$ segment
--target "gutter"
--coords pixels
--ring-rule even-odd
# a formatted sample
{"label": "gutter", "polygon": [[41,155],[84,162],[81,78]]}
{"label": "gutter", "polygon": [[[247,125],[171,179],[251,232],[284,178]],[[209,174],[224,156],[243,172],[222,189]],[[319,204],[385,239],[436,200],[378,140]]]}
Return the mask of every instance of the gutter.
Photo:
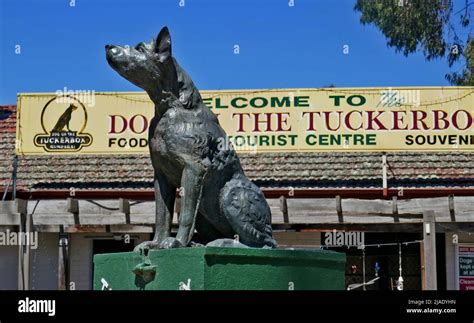
{"label": "gutter", "polygon": [[[334,198],[339,195],[342,198],[369,199],[381,199],[390,200],[395,196],[399,199],[429,198],[442,197],[446,197],[451,195],[458,196],[474,196],[474,188],[415,188],[393,189],[361,189],[357,188],[325,189],[295,189],[291,191],[288,189],[281,189],[263,188],[262,190],[266,198],[272,199],[284,196],[288,198]],[[64,199],[68,198],[87,199],[116,199],[121,198],[135,200],[154,200],[154,190],[76,190],[72,196],[70,190],[37,190],[33,191],[21,190],[17,190],[16,197],[22,199]],[[12,198],[10,191],[7,195],[7,200]]]}

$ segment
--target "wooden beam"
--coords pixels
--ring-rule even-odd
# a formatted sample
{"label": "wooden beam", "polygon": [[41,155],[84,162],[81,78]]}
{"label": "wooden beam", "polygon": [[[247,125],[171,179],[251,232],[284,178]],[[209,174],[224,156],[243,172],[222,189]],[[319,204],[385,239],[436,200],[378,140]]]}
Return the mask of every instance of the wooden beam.
{"label": "wooden beam", "polygon": [[67,210],[68,212],[73,214],[74,222],[74,224],[78,225],[80,224],[79,215],[79,204],[77,199],[73,198],[67,198]]}
{"label": "wooden beam", "polygon": [[[123,224],[121,225],[110,225],[110,232],[115,233],[149,233],[153,232],[153,226],[146,226],[130,224]],[[106,233],[106,228],[104,225],[94,226],[79,225],[79,226],[72,225],[64,227],[64,231],[68,233]],[[36,225],[34,230],[38,232],[43,232],[60,233],[60,225]]]}
{"label": "wooden beam", "polygon": [[338,221],[341,223],[343,223],[344,222],[343,215],[342,205],[341,200],[341,196],[337,195],[336,198],[336,209],[338,217]]}
{"label": "wooden beam", "polygon": [[[387,156],[385,152],[383,152],[382,155],[382,180],[383,196],[386,197],[388,196],[388,192],[387,175]],[[365,288],[365,285],[364,286]]]}
{"label": "wooden beam", "polygon": [[474,222],[463,222],[457,221],[455,222],[435,222],[436,226],[436,230],[438,233],[462,231],[465,232],[470,232],[474,233]]}
{"label": "wooden beam", "polygon": [[33,227],[34,231],[39,232],[49,232],[53,233],[60,232],[60,226],[58,225],[33,225]]}
{"label": "wooden beam", "polygon": [[0,225],[20,225],[21,219],[21,214],[27,214],[27,204],[28,206],[27,200],[17,199],[13,201],[0,201]]}
{"label": "wooden beam", "polygon": [[129,225],[125,224],[126,225],[111,225],[110,228],[110,232],[115,233],[152,233],[153,231],[153,227],[151,226],[130,225]]}
{"label": "wooden beam", "polygon": [[418,233],[422,231],[422,225],[421,221],[416,223],[372,223],[368,224],[362,223],[290,223],[290,225],[280,224],[273,224],[272,227],[274,231],[284,231],[284,230],[301,232],[306,231],[332,231],[330,230],[346,231],[379,232],[413,232]]}
{"label": "wooden beam", "polygon": [[126,224],[130,224],[131,223],[130,218],[130,203],[128,199],[119,198],[119,211],[125,215],[125,222]]}
{"label": "wooden beam", "polygon": [[67,211],[70,213],[79,213],[79,204],[77,199],[73,198],[67,198]]}
{"label": "wooden beam", "polygon": [[346,217],[354,215],[358,216],[362,214],[385,215],[392,217],[393,208],[392,201],[382,200],[374,200],[352,199],[342,199],[342,208],[344,215],[345,221],[348,221]]}
{"label": "wooden beam", "polygon": [[[25,249],[26,247],[24,261],[25,262],[24,266],[25,270],[25,285],[28,291],[29,289],[30,291],[31,287],[30,261],[31,259],[31,246],[25,244]],[[25,232],[28,236],[29,235],[34,233],[32,222],[32,215],[27,213],[24,214],[25,220]],[[26,206],[24,210],[26,211]],[[39,241],[36,242],[39,243]]]}
{"label": "wooden beam", "polygon": [[398,214],[398,198],[397,196],[393,196],[392,199],[392,213],[394,218],[394,222],[400,222],[400,218]]}
{"label": "wooden beam", "polygon": [[[423,210],[434,210],[438,216],[437,222],[452,223],[452,213],[455,209],[455,221],[462,223],[473,221],[472,212],[474,205],[474,197],[451,197],[451,207],[447,196],[439,198],[404,200],[383,200],[345,199],[340,196],[334,199],[296,199],[287,197],[282,201],[281,196],[277,199],[269,199],[268,201],[272,214],[273,223],[289,223],[289,214],[291,209],[292,223],[308,224],[349,223],[369,224],[374,223],[399,223],[422,222]],[[107,200],[91,203],[85,200],[71,199],[65,200],[41,200],[34,212],[33,223],[34,227],[45,226],[56,226],[63,225],[89,228],[94,226],[117,225],[136,225],[143,226],[154,225],[155,219],[154,202],[149,201],[131,205],[125,199]],[[17,211],[19,203],[26,205],[26,201],[15,203],[7,201],[1,203],[0,228],[10,225],[19,225],[20,217]],[[29,207],[19,206],[32,214],[36,203],[29,203]],[[179,198],[176,202],[176,209],[179,213]],[[173,223],[177,224],[177,217],[173,217]],[[129,220],[123,215],[129,212]]]}
{"label": "wooden beam", "polygon": [[106,227],[106,225],[69,225],[64,227],[64,232],[71,233],[100,233],[107,232]]}
{"label": "wooden beam", "polygon": [[[416,232],[421,233],[423,229],[423,224],[420,220],[416,222],[403,222],[395,223],[391,222],[379,223],[340,223],[336,222],[328,223],[291,223],[287,224],[282,222],[274,222],[272,225],[273,230],[278,231],[325,231],[329,230],[352,231],[381,232]],[[465,231],[474,233],[474,222],[436,222],[436,232],[440,233],[447,232]],[[153,230],[153,225],[119,224],[121,225],[110,225],[110,232],[125,233],[151,233]],[[106,233],[105,225],[70,225],[65,227],[64,231],[70,233]],[[34,230],[40,232],[60,232],[59,225],[35,225]],[[172,227],[177,232],[178,226],[175,222]]]}
{"label": "wooden beam", "polygon": [[437,290],[437,282],[436,259],[436,236],[435,213],[432,211],[425,211],[423,215],[423,250],[424,264],[425,290]]}
{"label": "wooden beam", "polygon": [[31,216],[27,214],[20,214],[20,223],[18,232],[20,239],[18,242],[18,253],[19,251],[18,264],[19,268],[18,273],[18,290],[30,290],[30,252],[30,247],[27,243],[27,241],[23,241],[23,238],[29,239],[24,235],[29,235],[32,230],[31,220]]}
{"label": "wooden beam", "polygon": [[[348,231],[384,232],[404,232],[423,233],[423,222],[380,223],[336,223],[338,222],[330,223],[292,223],[288,226],[282,223],[273,223],[272,226],[273,230],[282,231],[282,230],[295,231],[325,231],[329,230]],[[453,223],[445,222],[436,222],[436,232],[438,233],[462,231],[474,233],[474,222],[457,222]]]}
{"label": "wooden beam", "polygon": [[286,198],[283,194],[280,198],[280,209],[283,215],[283,221],[285,224],[289,224],[288,207]]}
{"label": "wooden beam", "polygon": [[450,213],[451,221],[454,222],[456,221],[455,213],[454,202],[454,195],[449,195],[448,198],[449,209]]}
{"label": "wooden beam", "polygon": [[426,290],[426,280],[425,261],[425,257],[424,244],[423,240],[420,244],[420,256],[421,282],[422,287],[421,285],[422,290]]}
{"label": "wooden beam", "polygon": [[395,217],[399,219],[422,219],[423,215],[422,213],[407,213],[399,214],[395,216],[393,214],[379,213],[352,213],[352,212],[346,215],[349,217],[358,217],[363,218],[368,217],[366,218],[375,217],[385,217],[394,218],[394,222],[401,222],[399,221],[395,221]]}
{"label": "wooden beam", "polygon": [[61,231],[58,236],[59,238],[59,242],[58,265],[58,290],[68,290],[69,288],[69,235],[62,230]]}

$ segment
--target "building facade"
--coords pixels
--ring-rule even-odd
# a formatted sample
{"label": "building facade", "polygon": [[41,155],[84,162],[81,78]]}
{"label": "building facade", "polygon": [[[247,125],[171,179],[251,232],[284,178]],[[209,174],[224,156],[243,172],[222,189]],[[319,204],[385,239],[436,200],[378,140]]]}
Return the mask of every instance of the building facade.
{"label": "building facade", "polygon": [[[282,153],[239,154],[247,176],[264,191],[272,210],[274,235],[280,248],[323,248],[347,253],[346,278],[347,286],[380,277],[366,289],[396,289],[401,270],[405,289],[428,289],[434,278],[422,268],[435,267],[437,290],[473,289],[474,277],[469,261],[471,257],[469,246],[474,242],[474,193],[474,155],[470,153],[342,153],[338,152],[308,153],[298,152]],[[152,237],[154,210],[151,162],[147,154],[119,155],[15,155],[16,106],[0,106],[0,183],[3,197],[0,209],[0,265],[0,289],[67,289],[86,290],[92,288],[93,254],[106,252],[131,251],[135,245]],[[435,217],[434,225],[435,249],[429,249],[436,262],[426,263],[426,220],[431,211]],[[29,246],[22,247],[18,242],[19,233],[30,234]],[[177,198],[174,220],[175,228],[179,217],[180,202]]]}

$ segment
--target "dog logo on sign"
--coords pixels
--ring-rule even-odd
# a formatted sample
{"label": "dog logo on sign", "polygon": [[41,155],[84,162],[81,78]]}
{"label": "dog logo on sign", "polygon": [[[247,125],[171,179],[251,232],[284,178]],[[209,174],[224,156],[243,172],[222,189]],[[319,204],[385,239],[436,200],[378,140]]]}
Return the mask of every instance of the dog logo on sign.
{"label": "dog logo on sign", "polygon": [[92,136],[84,131],[87,124],[87,111],[83,103],[73,96],[65,95],[67,96],[57,96],[47,102],[42,111],[40,120],[43,131],[41,134],[37,134],[34,138],[34,144],[38,147],[43,147],[45,151],[52,152],[73,152],[80,151],[83,147],[90,146],[92,142]]}

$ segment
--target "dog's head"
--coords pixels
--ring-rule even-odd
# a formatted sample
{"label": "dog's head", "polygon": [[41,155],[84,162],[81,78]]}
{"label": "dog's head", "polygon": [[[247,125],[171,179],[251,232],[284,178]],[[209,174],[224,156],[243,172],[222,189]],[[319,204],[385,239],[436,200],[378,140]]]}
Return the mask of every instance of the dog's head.
{"label": "dog's head", "polygon": [[165,91],[177,93],[178,85],[176,68],[171,53],[171,38],[167,27],[164,27],[155,39],[150,43],[141,42],[133,48],[128,46],[105,45],[106,57],[109,65],[123,77],[137,86],[145,90],[150,94],[156,94]]}

